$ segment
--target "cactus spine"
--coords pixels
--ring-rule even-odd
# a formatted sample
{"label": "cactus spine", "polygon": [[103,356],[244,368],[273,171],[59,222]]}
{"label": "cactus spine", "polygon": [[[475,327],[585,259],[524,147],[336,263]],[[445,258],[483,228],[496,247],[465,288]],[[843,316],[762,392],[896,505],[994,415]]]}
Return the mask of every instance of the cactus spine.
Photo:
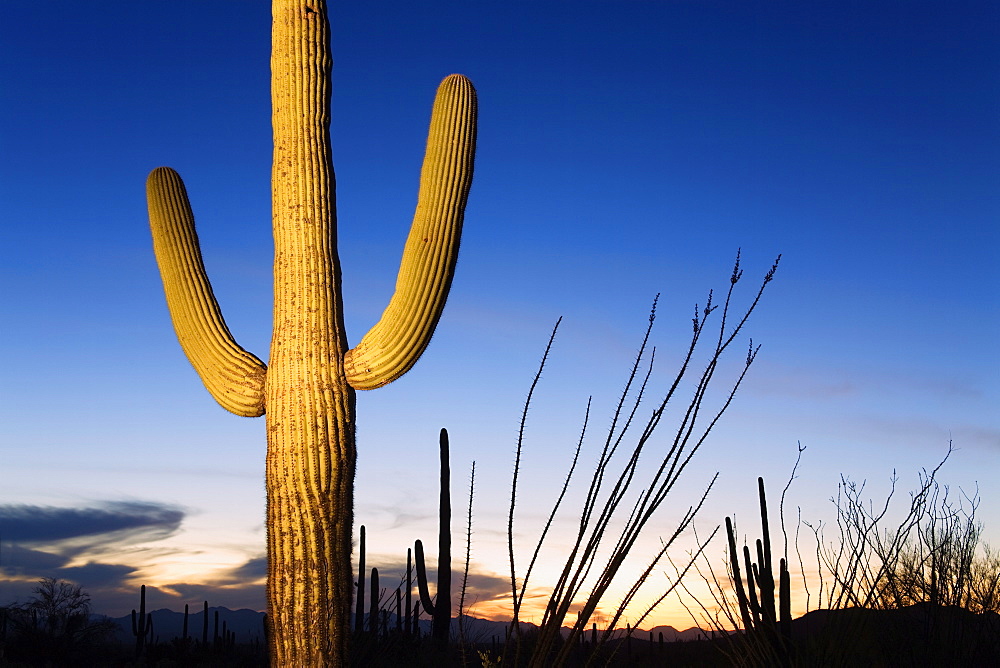
{"label": "cactus spine", "polygon": [[450,75],[440,84],[434,104],[413,224],[404,249],[395,292],[378,323],[351,350],[344,331],[340,268],[337,254],[334,179],[329,140],[330,58],[327,10],[324,0],[274,0],[271,62],[274,148],[272,171],[272,221],[275,251],[273,332],[269,365],[238,345],[225,324],[204,269],[187,195],[179,175],[169,168],[154,169],[146,183],[154,245],[176,333],[187,356],[212,396],[226,409],[241,416],[267,415],[266,487],[267,491],[268,597],[271,659],[275,666],[346,665],[352,583],[350,558],[355,464],[355,391],[385,386],[410,368],[426,347],[442,311],[452,279],[472,172],[476,132],[476,95],[471,83],[462,75]]}
{"label": "cactus spine", "polygon": [[419,539],[415,543],[415,552],[418,586],[423,607],[432,617],[432,635],[435,641],[443,645],[448,639],[451,616],[451,520],[449,442],[447,429],[441,429],[439,440],[440,452],[439,538],[438,565],[438,580],[435,600],[432,602],[429,593],[422,543]]}

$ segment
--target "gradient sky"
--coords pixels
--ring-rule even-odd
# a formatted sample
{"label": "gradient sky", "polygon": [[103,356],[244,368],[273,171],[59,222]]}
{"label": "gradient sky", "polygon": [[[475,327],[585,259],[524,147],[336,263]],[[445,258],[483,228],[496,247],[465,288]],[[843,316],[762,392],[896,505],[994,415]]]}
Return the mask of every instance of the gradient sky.
{"label": "gradient sky", "polygon": [[[703,534],[735,512],[753,538],[757,475],[777,494],[794,463],[797,441],[808,447],[788,500],[809,520],[829,520],[840,474],[864,480],[877,500],[897,469],[903,502],[920,468],[936,465],[953,439],[956,451],[939,476],[954,488],[980,489],[988,539],[1000,545],[1000,416],[998,265],[1000,258],[1000,9],[995,2],[747,2],[538,0],[531,2],[362,2],[331,5],[334,75],[332,123],[347,326],[352,344],[376,321],[390,294],[412,211],[432,95],[442,76],[459,71],[474,80],[481,101],[478,155],[456,280],[436,336],[416,368],[388,387],[358,396],[357,523],[368,526],[368,562],[393,574],[415,538],[436,542],[437,430],[451,431],[457,554],[470,463],[478,462],[473,556],[478,614],[502,614],[507,575],[506,512],[519,412],[553,322],[564,319],[529,418],[518,512],[519,564],[524,561],[566,469],[590,394],[594,435],[605,429],[658,292],[657,357],[650,397],[663,393],[688,340],[691,313],[710,288],[725,289],[738,247],[746,272],[737,303],[744,304],[779,252],[782,266],[745,332],[763,347],[746,383],[637,550],[648,555],[717,470],[721,477],[696,525]],[[22,596],[43,574],[73,579],[94,595],[96,609],[116,615],[136,606],[138,584],[150,585],[150,606],[180,608],[186,602],[263,609],[264,422],[230,416],[208,396],[174,339],[151,248],[144,197],[144,177],[160,164],[178,169],[189,189],[208,270],[228,323],[242,345],[266,359],[271,309],[269,2],[242,0],[27,2],[5,2],[0,53],[0,162],[3,385],[0,438],[0,603]],[[537,577],[539,592],[557,565],[582,487],[576,487]],[[651,621],[690,627],[686,613],[670,602]],[[716,378],[720,392],[739,367],[745,336]],[[596,457],[597,438],[584,444],[583,471]],[[720,541],[709,550],[716,563],[725,551]],[[668,581],[657,571],[650,595]],[[669,441],[670,413],[658,443]]]}

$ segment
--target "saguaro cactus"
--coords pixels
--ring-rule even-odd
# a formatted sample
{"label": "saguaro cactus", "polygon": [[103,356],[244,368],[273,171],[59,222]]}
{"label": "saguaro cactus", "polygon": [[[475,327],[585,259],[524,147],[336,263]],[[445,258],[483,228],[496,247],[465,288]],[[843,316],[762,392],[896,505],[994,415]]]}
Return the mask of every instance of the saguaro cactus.
{"label": "saguaro cactus", "polygon": [[365,595],[365,562],[366,542],[365,525],[359,526],[359,535],[358,550],[359,556],[358,579],[355,589],[355,610],[354,629],[355,633],[361,633],[364,629],[363,621],[364,617]]}
{"label": "saguaro cactus", "polygon": [[138,614],[134,608],[131,612],[131,621],[132,633],[136,637],[135,654],[137,658],[142,656],[145,650],[146,646],[152,644],[153,638],[153,625],[151,613],[146,614],[145,585],[141,585],[140,592],[140,606]]}
{"label": "saguaro cactus", "polygon": [[746,589],[740,567],[740,554],[737,549],[735,529],[729,516],[725,520],[729,549],[731,575],[735,588],[745,634],[753,645],[756,652],[765,658],[768,665],[791,665],[792,650],[791,637],[790,577],[785,558],[781,558],[779,563],[778,602],[777,610],[775,604],[775,585],[764,483],[763,479],[758,477],[758,489],[763,538],[756,541],[757,563],[752,562],[749,546],[743,545],[743,555],[746,573]]}
{"label": "saguaro cactus", "polygon": [[272,220],[275,250],[273,332],[268,366],[238,345],[226,326],[204,270],[187,194],[179,176],[167,167],[152,171],[146,184],[154,246],[175,328],[184,351],[212,396],[226,409],[241,416],[267,415],[266,487],[267,491],[268,602],[271,623],[270,650],[274,666],[345,665],[353,581],[350,562],[355,462],[355,390],[380,388],[408,370],[424,351],[442,311],[452,279],[473,167],[477,108],[474,88],[465,76],[451,75],[440,84],[434,104],[414,220],[404,251],[395,291],[379,322],[351,349],[344,328],[329,129],[330,71],[329,27],[324,0],[274,0],[271,71],[273,115]]}
{"label": "saguaro cactus", "polygon": [[439,646],[444,646],[448,641],[452,607],[451,594],[451,516],[449,439],[446,429],[442,428],[439,435],[440,463],[438,579],[435,601],[430,600],[422,543],[419,539],[415,541],[415,558],[420,599],[424,608],[433,617],[432,634]]}

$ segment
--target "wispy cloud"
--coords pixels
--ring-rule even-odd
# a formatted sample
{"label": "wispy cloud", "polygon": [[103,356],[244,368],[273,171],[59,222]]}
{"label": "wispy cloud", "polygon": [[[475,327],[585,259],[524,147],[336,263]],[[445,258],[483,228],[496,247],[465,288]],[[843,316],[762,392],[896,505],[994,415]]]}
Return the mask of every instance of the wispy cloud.
{"label": "wispy cloud", "polygon": [[267,573],[267,559],[263,555],[249,560],[243,564],[230,570],[214,581],[216,584],[242,584],[247,583],[262,582],[266,579]]}
{"label": "wispy cloud", "polygon": [[38,579],[50,577],[78,583],[91,594],[97,606],[122,597],[135,587],[127,583],[137,573],[137,566],[122,563],[137,554],[147,555],[156,549],[141,544],[162,540],[176,534],[185,518],[185,511],[173,505],[141,501],[116,501],[75,508],[12,504],[0,505],[0,573],[7,582],[2,592],[3,602],[27,598]]}
{"label": "wispy cloud", "polygon": [[127,502],[111,502],[94,507],[76,508],[66,508],[16,504],[0,505],[0,536],[4,541],[30,545],[46,545],[81,537],[106,534],[123,531],[149,533],[164,537],[176,532],[184,518],[184,512],[176,507],[157,503],[131,501]]}

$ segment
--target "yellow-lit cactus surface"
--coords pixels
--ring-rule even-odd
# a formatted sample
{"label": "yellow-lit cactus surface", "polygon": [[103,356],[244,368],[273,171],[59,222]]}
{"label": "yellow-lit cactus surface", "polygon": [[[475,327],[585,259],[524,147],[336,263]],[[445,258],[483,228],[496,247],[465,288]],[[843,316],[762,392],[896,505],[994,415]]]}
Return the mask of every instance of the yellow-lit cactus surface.
{"label": "yellow-lit cactus surface", "polygon": [[344,327],[336,233],[334,182],[329,135],[330,68],[329,29],[325,1],[277,0],[273,1],[272,90],[274,148],[272,172],[272,221],[275,246],[273,332],[268,366],[238,345],[228,330],[205,273],[186,190],[177,172],[165,167],[155,169],[146,181],[154,248],[175,330],[185,353],[213,397],[226,409],[242,417],[266,414],[268,447],[266,460],[269,625],[272,662],[281,666],[345,666],[352,583],[350,562],[355,460],[355,389],[373,389],[389,383],[411,368],[427,345],[443,309],[454,272],[466,201],[472,178],[476,131],[476,92],[467,78],[453,74],[440,83],[434,103],[415,216],[404,251],[394,295],[379,321],[352,350],[348,348]]}

